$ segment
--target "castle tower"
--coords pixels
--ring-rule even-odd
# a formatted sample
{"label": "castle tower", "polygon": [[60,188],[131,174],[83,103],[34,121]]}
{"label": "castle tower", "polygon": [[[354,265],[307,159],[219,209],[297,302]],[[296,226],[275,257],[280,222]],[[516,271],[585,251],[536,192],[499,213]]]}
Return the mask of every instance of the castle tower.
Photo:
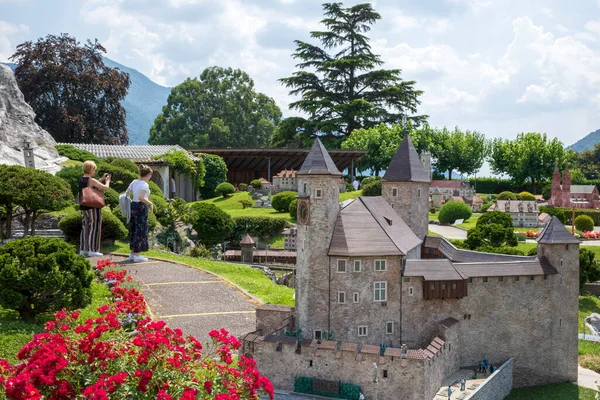
{"label": "castle tower", "polygon": [[339,211],[339,181],[341,174],[321,142],[317,138],[309,154],[297,174],[298,181],[297,240],[296,244],[297,250],[296,273],[295,286],[297,326],[303,330],[303,338],[318,337],[329,329],[328,317],[329,313],[329,258],[327,254],[331,238]]}
{"label": "castle tower", "polygon": [[421,161],[409,136],[406,135],[382,179],[382,195],[404,221],[421,240],[428,234],[428,220],[429,186],[431,180]]}
{"label": "castle tower", "polygon": [[241,252],[241,261],[244,263],[253,263],[254,241],[247,233],[240,242]]}
{"label": "castle tower", "polygon": [[540,260],[548,262],[558,273],[544,277],[550,282],[548,299],[553,303],[549,307],[549,316],[550,320],[547,335],[549,346],[556,358],[551,374],[560,377],[564,380],[576,381],[578,374],[578,342],[577,338],[578,326],[579,276],[579,251],[580,241],[573,236],[554,215],[538,238],[538,256]]}
{"label": "castle tower", "polygon": [[555,162],[555,168],[552,176],[551,197],[548,202],[549,205],[553,205],[560,206],[562,201],[561,182],[561,176],[558,168],[558,164],[559,163]]}

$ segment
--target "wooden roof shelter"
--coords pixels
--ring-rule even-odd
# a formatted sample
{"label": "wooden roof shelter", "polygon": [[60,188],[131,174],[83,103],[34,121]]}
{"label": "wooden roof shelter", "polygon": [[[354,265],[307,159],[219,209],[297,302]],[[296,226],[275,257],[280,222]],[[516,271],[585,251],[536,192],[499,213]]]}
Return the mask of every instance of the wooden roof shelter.
{"label": "wooden roof shelter", "polygon": [[[303,164],[311,149],[289,148],[283,148],[273,149],[269,148],[259,149],[233,149],[196,148],[187,150],[192,153],[201,153],[214,154],[223,157],[228,168],[228,182],[236,184],[239,183],[249,183],[252,179],[264,178],[271,182],[272,176],[284,169],[289,169],[299,170]],[[348,167],[351,171],[354,164],[367,152],[364,150],[327,150],[338,170],[343,171]]]}

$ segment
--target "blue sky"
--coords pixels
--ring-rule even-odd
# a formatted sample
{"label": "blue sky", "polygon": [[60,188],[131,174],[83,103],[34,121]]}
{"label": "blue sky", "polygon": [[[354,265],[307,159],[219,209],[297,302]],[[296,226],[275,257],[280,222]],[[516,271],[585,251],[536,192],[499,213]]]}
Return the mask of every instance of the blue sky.
{"label": "blue sky", "polygon": [[[425,91],[420,112],[428,114],[432,125],[464,128],[483,132],[486,136],[512,138],[522,131],[545,132],[569,145],[600,126],[600,0],[547,1],[435,0],[377,0],[372,3],[382,17],[370,34],[374,51],[382,56],[386,68],[402,68],[404,78],[417,81],[416,87]],[[311,0],[21,0],[0,0],[0,61],[6,61],[19,43],[53,33],[67,32],[81,40],[98,38],[107,49],[109,58],[140,71],[158,83],[170,86],[178,84],[187,77],[198,76],[205,67],[216,65],[242,68],[254,78],[257,88],[277,101],[285,116],[294,115],[286,107],[293,99],[276,80],[293,73],[295,62],[290,56],[294,49],[293,39],[309,40],[309,31],[318,29],[322,15],[321,2]],[[345,6],[359,3],[347,1]]]}

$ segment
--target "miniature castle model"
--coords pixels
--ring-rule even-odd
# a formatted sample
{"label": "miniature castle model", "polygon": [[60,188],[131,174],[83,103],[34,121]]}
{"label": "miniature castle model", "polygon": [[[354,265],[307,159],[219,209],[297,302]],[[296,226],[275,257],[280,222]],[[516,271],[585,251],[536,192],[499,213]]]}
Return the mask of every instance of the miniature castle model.
{"label": "miniature castle model", "polygon": [[[257,330],[243,338],[243,351],[255,359],[261,372],[271,379],[276,388],[293,390],[295,377],[312,377],[317,382],[345,382],[359,385],[367,398],[431,400],[444,380],[463,367],[472,368],[484,359],[510,366],[503,369],[508,377],[504,389],[510,391],[511,387],[577,380],[577,323],[579,268],[579,243],[555,217],[538,236],[538,257],[503,255],[460,250],[441,237],[429,237],[427,212],[430,180],[409,137],[405,137],[382,180],[382,196],[360,197],[340,209],[338,181],[341,174],[318,139],[298,174],[296,308],[268,305],[257,309]],[[300,331],[300,337],[285,336],[284,332]]]}
{"label": "miniature castle model", "polygon": [[538,213],[537,201],[521,200],[497,200],[487,211],[496,211],[505,212],[509,214],[515,227],[538,227],[540,224]]}
{"label": "miniature castle model", "polygon": [[562,177],[562,185],[561,182],[561,176],[558,168],[558,164],[555,164],[555,169],[553,173],[552,180],[551,197],[547,204],[559,207],[576,208],[598,208],[600,205],[600,198],[598,190],[595,185],[571,185],[570,172],[566,163]]}

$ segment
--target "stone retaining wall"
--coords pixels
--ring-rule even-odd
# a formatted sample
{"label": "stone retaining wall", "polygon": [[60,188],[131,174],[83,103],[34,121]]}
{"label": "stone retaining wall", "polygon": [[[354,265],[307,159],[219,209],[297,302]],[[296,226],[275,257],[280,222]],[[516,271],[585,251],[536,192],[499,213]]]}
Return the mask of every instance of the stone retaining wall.
{"label": "stone retaining wall", "polygon": [[468,396],[465,400],[501,400],[508,396],[513,387],[513,358],[511,357],[485,381]]}

